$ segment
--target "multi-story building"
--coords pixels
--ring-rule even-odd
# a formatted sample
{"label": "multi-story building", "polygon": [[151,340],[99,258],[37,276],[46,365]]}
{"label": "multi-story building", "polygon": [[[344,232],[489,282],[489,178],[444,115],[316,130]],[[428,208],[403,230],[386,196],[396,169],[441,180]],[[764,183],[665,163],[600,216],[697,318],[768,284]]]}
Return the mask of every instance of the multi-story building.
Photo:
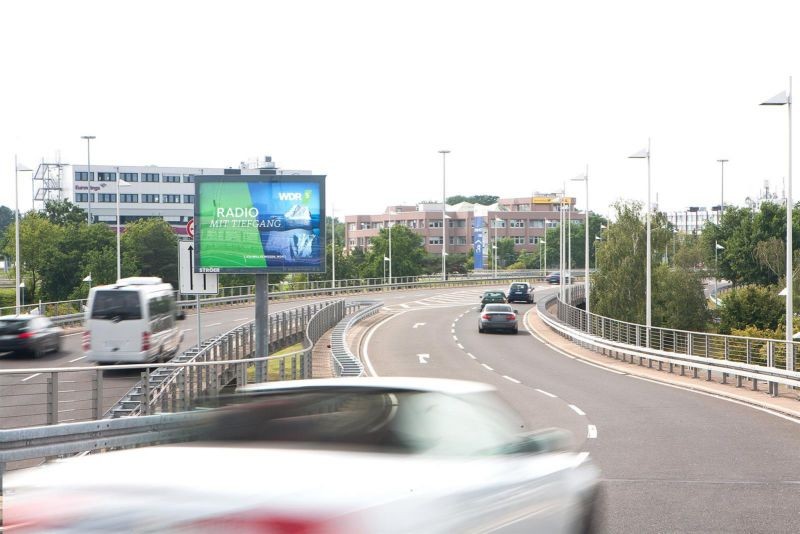
{"label": "multi-story building", "polygon": [[271,175],[285,175],[311,174],[311,171],[277,169],[269,156],[255,165],[242,164],[237,168],[168,167],[154,166],[100,165],[92,164],[90,173],[87,165],[72,165],[72,183],[67,186],[67,197],[75,204],[89,213],[93,222],[100,222],[116,226],[117,193],[119,194],[120,225],[143,218],[158,217],[168,222],[177,234],[186,234],[185,225],[193,217],[194,203],[194,177],[198,175]]}
{"label": "multi-story building", "polygon": [[[501,199],[494,205],[484,206],[467,203],[446,206],[446,253],[469,253],[473,245],[473,237],[476,216],[483,217],[483,230],[490,243],[496,239],[509,238],[514,241],[516,251],[533,251],[544,237],[547,229],[557,227],[559,220],[559,205],[562,199],[557,194],[536,194],[531,197]],[[356,248],[370,249],[372,238],[378,235],[381,229],[401,224],[421,236],[426,253],[441,254],[443,230],[442,203],[424,203],[416,205],[403,205],[389,206],[383,214],[345,216],[345,254]],[[577,224],[583,224],[584,214],[574,210],[575,198],[567,197],[562,200],[569,209],[565,214]]]}

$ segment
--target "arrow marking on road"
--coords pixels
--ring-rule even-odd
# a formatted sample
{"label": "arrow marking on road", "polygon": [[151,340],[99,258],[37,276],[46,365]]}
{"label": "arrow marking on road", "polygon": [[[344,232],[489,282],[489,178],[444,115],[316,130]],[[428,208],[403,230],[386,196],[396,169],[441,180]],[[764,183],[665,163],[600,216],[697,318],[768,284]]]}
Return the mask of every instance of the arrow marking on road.
{"label": "arrow marking on road", "polygon": [[417,328],[420,326],[424,326],[426,323],[422,322],[423,323],[415,323],[412,328],[416,329]]}
{"label": "arrow marking on road", "polygon": [[418,353],[419,363],[423,364],[427,364],[428,363],[427,360],[428,358],[429,360],[430,356],[429,354],[419,354]]}

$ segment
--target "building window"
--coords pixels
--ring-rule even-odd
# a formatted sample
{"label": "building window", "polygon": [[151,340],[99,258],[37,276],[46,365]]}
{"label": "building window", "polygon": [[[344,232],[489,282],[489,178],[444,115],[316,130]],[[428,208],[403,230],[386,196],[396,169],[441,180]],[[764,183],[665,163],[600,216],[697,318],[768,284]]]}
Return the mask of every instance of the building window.
{"label": "building window", "polygon": [[448,220],[448,226],[451,228],[464,228],[466,225],[466,220],[462,219],[452,219]]}
{"label": "building window", "polygon": [[166,175],[166,173],[163,177],[163,182],[166,183],[180,183],[181,181],[181,176],[179,175]]}
{"label": "building window", "polygon": [[464,236],[449,236],[449,244],[452,245],[465,245],[467,244],[466,237]]}
{"label": "building window", "polygon": [[142,202],[145,203],[158,203],[159,201],[159,195],[155,194],[142,194]]}
{"label": "building window", "polygon": [[442,243],[442,237],[440,236],[432,236],[428,238],[428,244],[433,245],[441,245]]}
{"label": "building window", "polygon": [[98,196],[98,202],[103,203],[117,202],[116,201],[116,194],[104,193],[100,193],[96,196]]}
{"label": "building window", "polygon": [[556,220],[547,220],[546,222],[547,228],[557,228],[558,226],[558,221]]}
{"label": "building window", "polygon": [[530,236],[529,239],[529,244],[539,245],[540,237],[538,236]]}
{"label": "building window", "polygon": [[97,176],[97,181],[113,182],[116,181],[116,173],[112,172],[99,172]]}
{"label": "building window", "polygon": [[195,201],[195,195],[184,195],[184,203],[194,203]]}
{"label": "building window", "polygon": [[525,244],[525,237],[523,236],[513,236],[514,244],[517,245],[521,245]]}
{"label": "building window", "polygon": [[530,205],[528,204],[519,204],[514,207],[516,207],[516,211],[521,212],[526,212],[530,211]]}
{"label": "building window", "polygon": [[141,181],[144,182],[159,182],[160,180],[160,175],[157,173],[142,173],[141,176]]}
{"label": "building window", "polygon": [[509,221],[509,227],[514,228],[524,228],[524,220],[522,219],[512,219],[510,220]]}
{"label": "building window", "polygon": [[[88,175],[87,172],[79,171],[74,172],[74,177],[75,181],[89,181]],[[94,171],[91,174],[91,180],[94,181],[95,175]]]}
{"label": "building window", "polygon": [[194,183],[195,181],[195,176],[193,175],[183,175],[183,182],[186,183]]}
{"label": "building window", "polygon": [[125,181],[128,182],[138,182],[139,180],[139,174],[137,173],[120,173],[120,179]]}
{"label": "building window", "polygon": [[440,220],[429,220],[428,223],[428,227],[431,228],[442,228],[442,221]]}
{"label": "building window", "polygon": [[180,195],[174,194],[164,194],[162,199],[164,203],[180,203]]}
{"label": "building window", "polygon": [[[76,193],[75,196],[75,201],[78,202],[89,202],[89,194],[87,193]],[[95,196],[92,192],[91,197],[91,201],[94,202],[95,200]]]}
{"label": "building window", "polygon": [[494,228],[505,228],[506,226],[506,220],[504,219],[493,219],[494,222],[492,226]]}
{"label": "building window", "polygon": [[530,228],[540,228],[538,229],[544,228],[544,220],[542,219],[530,219],[528,222]]}
{"label": "building window", "polygon": [[120,194],[120,202],[123,203],[138,203],[138,194]]}

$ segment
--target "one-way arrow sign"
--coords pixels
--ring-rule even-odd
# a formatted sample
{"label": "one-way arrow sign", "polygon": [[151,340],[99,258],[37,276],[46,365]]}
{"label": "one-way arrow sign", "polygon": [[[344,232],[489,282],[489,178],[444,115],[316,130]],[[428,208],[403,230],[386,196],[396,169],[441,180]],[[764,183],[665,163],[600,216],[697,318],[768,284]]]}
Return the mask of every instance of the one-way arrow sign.
{"label": "one-way arrow sign", "polygon": [[218,294],[218,275],[214,273],[194,273],[194,246],[192,241],[179,241],[179,291],[183,294]]}

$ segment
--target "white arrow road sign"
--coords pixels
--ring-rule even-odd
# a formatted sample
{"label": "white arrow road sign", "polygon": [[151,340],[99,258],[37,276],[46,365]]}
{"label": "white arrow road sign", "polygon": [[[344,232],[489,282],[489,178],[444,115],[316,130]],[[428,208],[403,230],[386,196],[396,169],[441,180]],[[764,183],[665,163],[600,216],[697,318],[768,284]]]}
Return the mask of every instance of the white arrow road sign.
{"label": "white arrow road sign", "polygon": [[427,360],[428,358],[429,360],[430,356],[429,354],[418,354],[419,362],[419,363],[423,364],[427,364],[428,363]]}
{"label": "white arrow road sign", "polygon": [[194,272],[194,245],[193,241],[179,241],[179,291],[183,294],[218,294],[218,275],[215,273],[198,273]]}
{"label": "white arrow road sign", "polygon": [[415,323],[412,328],[415,329],[419,327],[419,326],[423,326],[427,323],[421,322],[423,323]]}

